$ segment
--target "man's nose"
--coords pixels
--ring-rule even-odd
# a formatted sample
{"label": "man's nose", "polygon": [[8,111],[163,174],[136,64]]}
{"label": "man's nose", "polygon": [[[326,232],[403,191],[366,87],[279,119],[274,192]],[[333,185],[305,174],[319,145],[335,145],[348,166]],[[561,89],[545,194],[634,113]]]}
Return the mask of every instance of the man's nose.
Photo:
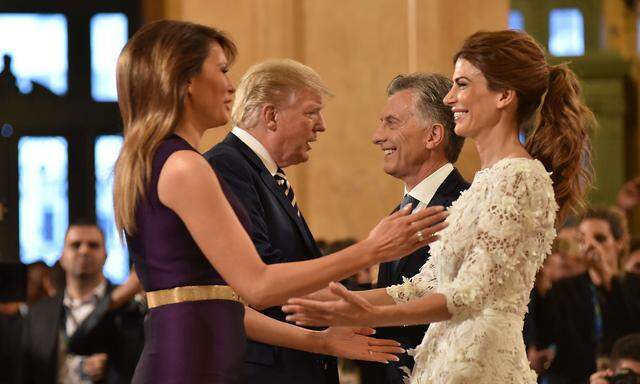
{"label": "man's nose", "polygon": [[382,142],[384,141],[383,133],[382,124],[379,124],[374,131],[372,137],[372,143],[376,145],[378,145]]}
{"label": "man's nose", "polygon": [[326,130],[325,121],[323,116],[320,112],[318,115],[318,120],[314,127],[314,131],[324,132]]}

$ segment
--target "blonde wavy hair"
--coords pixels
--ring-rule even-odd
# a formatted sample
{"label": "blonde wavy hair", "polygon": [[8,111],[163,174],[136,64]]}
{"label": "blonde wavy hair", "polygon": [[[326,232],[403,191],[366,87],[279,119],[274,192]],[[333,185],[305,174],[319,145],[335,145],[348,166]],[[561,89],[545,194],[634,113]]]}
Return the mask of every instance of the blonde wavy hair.
{"label": "blonde wavy hair", "polygon": [[223,33],[213,28],[188,22],[163,20],[148,24],[138,31],[128,42],[119,56],[117,67],[117,83],[118,101],[124,128],[124,142],[114,169],[114,205],[116,226],[121,235],[125,232],[130,235],[136,232],[135,214],[137,205],[144,198],[151,175],[153,156],[160,142],[173,133],[183,114],[184,104],[189,80],[200,71],[203,63],[209,54],[212,44],[220,44],[230,63],[235,58],[237,50],[235,44]]}
{"label": "blonde wavy hair", "polygon": [[316,71],[302,63],[289,59],[269,59],[253,66],[244,74],[237,87],[231,116],[233,124],[243,128],[255,111],[267,102],[277,105],[283,103],[292,91],[299,89],[310,89],[322,95],[333,96]]}

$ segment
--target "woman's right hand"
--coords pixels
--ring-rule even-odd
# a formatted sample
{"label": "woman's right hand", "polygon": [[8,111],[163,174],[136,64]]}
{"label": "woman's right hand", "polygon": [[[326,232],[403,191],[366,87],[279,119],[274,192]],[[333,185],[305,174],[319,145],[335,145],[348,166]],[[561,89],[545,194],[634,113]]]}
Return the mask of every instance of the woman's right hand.
{"label": "woman's right hand", "polygon": [[376,227],[372,230],[365,241],[370,242],[377,251],[374,256],[377,263],[387,262],[401,258],[424,246],[437,240],[439,238],[435,234],[446,227],[447,223],[444,221],[448,215],[443,206],[434,206],[423,209],[415,213],[411,214],[411,205],[407,205],[402,209],[387,217],[380,221]]}

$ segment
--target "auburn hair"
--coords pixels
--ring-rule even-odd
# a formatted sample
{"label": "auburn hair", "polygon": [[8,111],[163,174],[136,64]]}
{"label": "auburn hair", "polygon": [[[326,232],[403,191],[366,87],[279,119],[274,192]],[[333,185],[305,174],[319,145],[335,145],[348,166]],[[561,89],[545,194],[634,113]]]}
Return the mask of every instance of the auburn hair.
{"label": "auburn hair", "polygon": [[490,32],[482,31],[473,34],[465,40],[462,47],[454,56],[454,63],[459,59],[464,59],[480,70],[487,80],[489,89],[496,91],[511,89],[517,93],[517,119],[519,131],[527,133],[525,148],[531,156],[541,161],[551,175],[556,200],[559,206],[557,222],[561,223],[568,214],[580,211],[585,205],[585,198],[593,180],[593,168],[591,162],[591,142],[589,134],[596,122],[593,114],[583,101],[580,83],[571,69],[565,64],[550,66],[546,62],[544,48],[527,33],[512,30]]}

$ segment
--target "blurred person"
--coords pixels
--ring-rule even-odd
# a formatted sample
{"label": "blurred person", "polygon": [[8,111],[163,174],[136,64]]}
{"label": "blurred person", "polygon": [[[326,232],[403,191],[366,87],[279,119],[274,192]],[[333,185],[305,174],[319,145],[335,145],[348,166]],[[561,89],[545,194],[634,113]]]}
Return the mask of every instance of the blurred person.
{"label": "blurred person", "polygon": [[624,262],[623,268],[625,272],[634,274],[640,276],[640,236],[631,240],[630,243],[629,255]]}
{"label": "blurred person", "polygon": [[[454,111],[455,134],[473,139],[480,155],[482,170],[477,173],[471,186],[451,206],[448,227],[440,233],[441,240],[431,245],[431,256],[418,275],[402,284],[378,290],[351,293],[338,284],[331,284],[331,289],[341,300],[324,302],[302,298],[290,299],[285,307],[289,320],[303,325],[368,324],[374,326],[394,326],[432,323],[414,356],[415,365],[408,382],[413,383],[536,383],[536,374],[529,367],[522,335],[523,319],[536,273],[549,251],[556,234],[555,225],[562,222],[569,212],[582,204],[591,176],[589,131],[594,122],[593,115],[582,102],[578,79],[565,65],[551,66],[546,63],[544,49],[532,37],[521,31],[505,30],[492,32],[478,32],[467,38],[454,58],[453,86],[443,101]],[[533,130],[523,146],[519,139],[519,134],[525,127]]]}
{"label": "blurred person", "polygon": [[[233,41],[216,29],[188,22],[161,20],[146,25],[135,33],[119,56],[116,73],[119,105],[124,127],[124,142],[114,170],[114,202],[116,225],[133,250],[132,257],[139,280],[145,291],[149,309],[145,323],[145,345],[133,379],[133,383],[179,382],[189,383],[214,382],[229,384],[243,382],[246,336],[261,343],[305,350],[314,353],[336,353],[328,336],[337,331],[315,332],[274,320],[249,307],[264,309],[284,302],[288,297],[318,290],[333,280],[344,278],[367,266],[400,257],[434,240],[432,235],[447,225],[441,221],[448,215],[440,207],[413,214],[405,210],[381,221],[364,240],[340,252],[321,257],[293,201],[259,157],[238,139],[235,158],[229,166],[246,173],[267,200],[263,207],[274,212],[286,238],[279,237],[283,247],[294,251],[295,263],[265,264],[247,233],[268,233],[278,225],[260,223],[245,193],[235,196],[236,190],[224,179],[231,173],[216,173],[197,150],[204,132],[210,128],[222,126],[228,121],[235,89],[227,75],[237,51]],[[280,167],[307,160],[309,144],[325,126],[320,112],[324,88],[297,85],[294,93],[278,85],[261,89],[259,94],[273,92],[283,97],[250,110],[251,114],[267,130],[262,132],[286,148]],[[383,362],[396,357],[389,353],[401,351],[395,343],[361,337],[353,332],[342,332],[342,354]],[[273,360],[273,348],[258,349],[261,362]],[[305,67],[316,85],[320,84],[314,71]],[[282,77],[286,81],[300,80],[288,72]],[[320,370],[325,368],[315,360],[306,360]],[[269,375],[251,381],[267,382]]]}
{"label": "blurred person", "polygon": [[640,332],[622,337],[614,343],[611,353],[609,369],[601,370],[591,375],[589,383],[592,384],[640,384]]}
{"label": "blurred person", "polygon": [[27,270],[25,265],[19,262],[12,263],[0,262],[0,383],[15,384],[22,384],[22,367],[23,355],[21,349],[21,337],[24,324],[24,315],[26,312],[21,311],[21,307],[26,307],[26,303]]}
{"label": "blurred person", "polygon": [[567,270],[571,272],[567,277],[553,285],[549,291],[538,298],[535,310],[540,344],[544,347],[552,346],[556,352],[545,376],[549,383],[583,383],[596,370],[598,357],[608,355],[614,340],[631,331],[623,290],[620,285],[620,261],[626,255],[628,247],[628,231],[625,217],[618,209],[607,207],[588,208],[577,225],[579,242],[577,246],[569,243],[563,246],[567,250],[565,259],[570,263]]}
{"label": "blurred person", "polygon": [[640,204],[640,177],[637,177],[624,183],[621,187],[618,193],[616,201],[616,206],[628,212],[636,207]]}
{"label": "blurred person", "polygon": [[534,288],[530,294],[529,312],[525,315],[524,330],[525,343],[527,347],[527,356],[531,366],[542,377],[538,378],[544,380],[544,374],[555,357],[556,351],[555,343],[544,347],[538,336],[540,325],[537,321],[536,310],[540,297],[544,297],[555,284],[563,279],[573,277],[585,272],[587,268],[578,261],[580,249],[579,240],[579,233],[576,222],[571,218],[558,230],[558,234],[552,245],[552,253],[547,258],[538,272]]}
{"label": "blurred person", "polygon": [[124,306],[104,317],[109,305],[109,296],[115,287],[104,276],[102,271],[106,258],[106,252],[103,232],[94,222],[79,220],[69,225],[64,240],[64,247],[59,261],[65,273],[66,288],[53,297],[44,298],[31,306],[25,325],[24,383],[91,383],[95,382],[116,383],[130,383],[137,360],[142,348],[143,338],[142,322],[143,314],[137,306]]}
{"label": "blurred person", "polygon": [[42,261],[38,261],[27,265],[27,299],[26,303],[30,305],[46,297],[50,297],[56,295],[56,290],[51,280],[50,273],[50,267]]}

